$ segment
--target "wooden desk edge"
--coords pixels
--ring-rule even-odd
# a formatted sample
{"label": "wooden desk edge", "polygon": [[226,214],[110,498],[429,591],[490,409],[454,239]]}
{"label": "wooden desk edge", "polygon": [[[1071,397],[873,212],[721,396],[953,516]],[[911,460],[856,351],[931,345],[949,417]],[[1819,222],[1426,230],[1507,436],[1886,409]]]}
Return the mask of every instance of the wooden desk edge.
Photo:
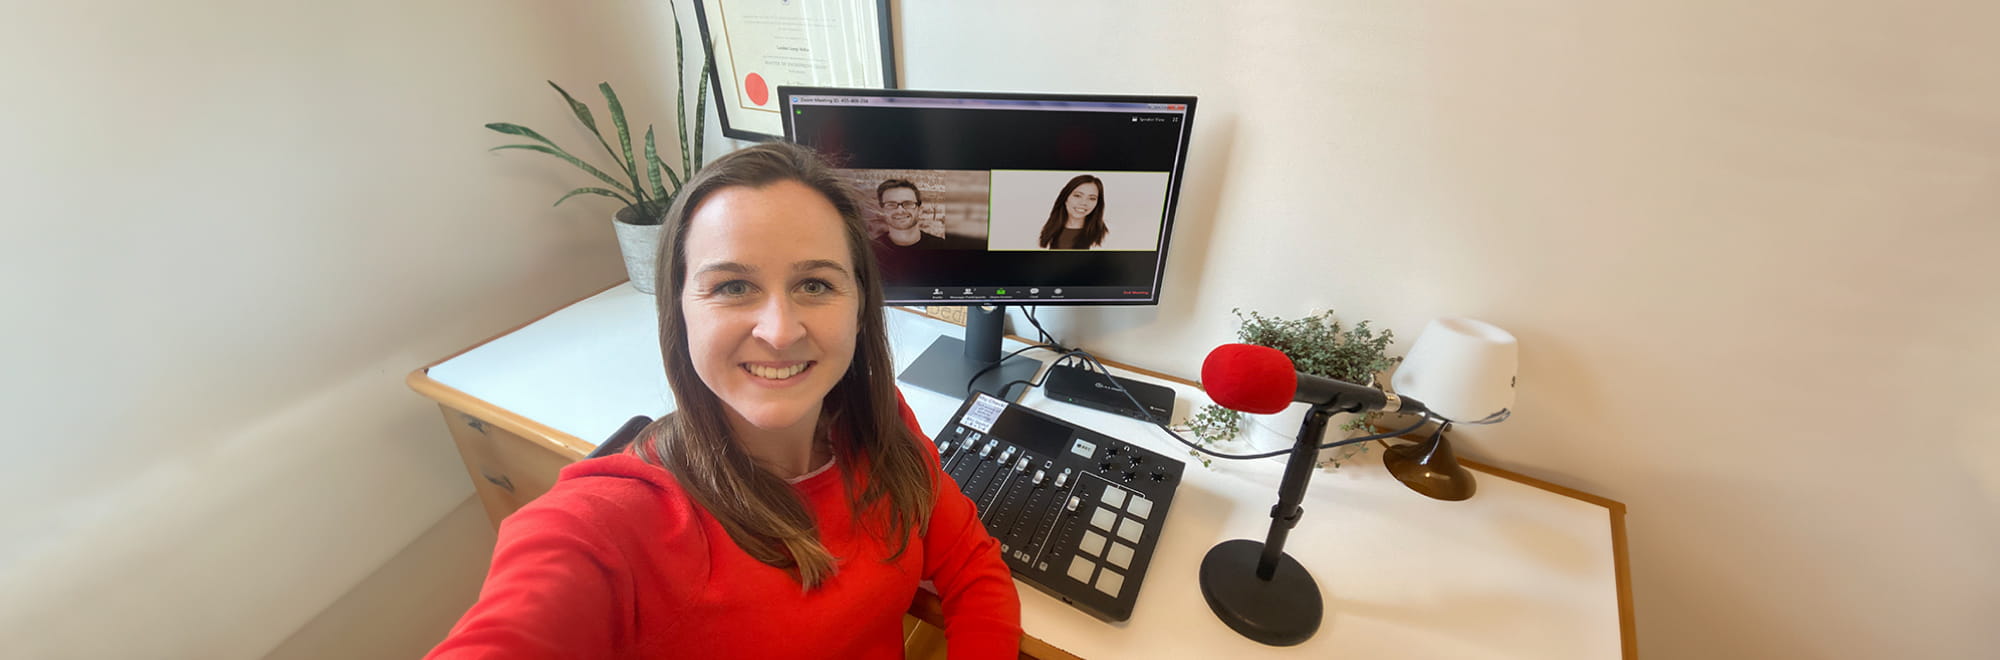
{"label": "wooden desk edge", "polygon": [[427,373],[429,366],[412,371],[406,378],[406,384],[412,389],[444,407],[494,425],[548,449],[580,460],[596,447],[595,443],[587,442],[524,417],[431,379]]}
{"label": "wooden desk edge", "polygon": [[1635,660],[1638,656],[1636,637],[1636,618],[1630,574],[1629,546],[1626,527],[1626,506],[1622,502],[1587,493],[1461,457],[1458,461],[1464,466],[1496,476],[1605,507],[1608,513],[1612,536],[1613,554],[1623,656],[1628,660]]}
{"label": "wooden desk edge", "polygon": [[522,329],[570,307],[615,288],[627,284],[629,280],[619,280],[557,306],[544,313],[438,359],[408,374],[405,381],[411,389],[448,408],[498,425],[507,430],[560,453],[572,453],[579,459],[595,448],[595,442],[587,442],[515,414],[430,378],[428,370]]}

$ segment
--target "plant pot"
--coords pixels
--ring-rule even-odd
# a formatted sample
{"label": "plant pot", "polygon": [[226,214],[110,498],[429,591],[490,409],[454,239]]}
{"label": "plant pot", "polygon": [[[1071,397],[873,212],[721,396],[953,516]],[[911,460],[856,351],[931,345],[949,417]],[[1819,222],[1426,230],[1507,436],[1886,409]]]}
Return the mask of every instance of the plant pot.
{"label": "plant pot", "polygon": [[658,223],[646,225],[635,224],[625,221],[630,217],[636,217],[637,213],[632,206],[617,213],[614,225],[630,282],[634,288],[643,293],[653,294],[660,248],[664,225]]}
{"label": "plant pot", "polygon": [[[1295,442],[1310,406],[1303,403],[1294,403],[1282,412],[1270,414],[1243,414],[1242,433],[1257,447],[1272,448],[1289,447]],[[1330,469],[1339,467],[1370,449],[1367,442],[1319,450],[1316,464]],[[1366,433],[1362,430],[1346,431],[1340,429],[1358,416],[1352,413],[1339,413],[1330,417],[1319,442],[1323,443],[1349,437],[1357,437]]]}

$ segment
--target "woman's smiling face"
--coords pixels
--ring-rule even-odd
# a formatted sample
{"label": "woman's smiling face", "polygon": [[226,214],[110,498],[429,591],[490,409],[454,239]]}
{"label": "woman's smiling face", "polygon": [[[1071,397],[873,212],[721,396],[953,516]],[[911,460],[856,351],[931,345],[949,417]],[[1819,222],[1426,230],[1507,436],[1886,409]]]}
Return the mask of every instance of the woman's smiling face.
{"label": "woman's smiling face", "polygon": [[772,431],[816,424],[823,400],[848,369],[855,353],[861,298],[842,219],[835,207],[816,191],[795,181],[782,181],[759,188],[740,186],[721,189],[706,199],[690,217],[683,244],[687,273],[681,301],[691,361],[702,382],[724,403],[730,422]]}
{"label": "woman's smiling face", "polygon": [[1066,205],[1069,215],[1073,219],[1080,219],[1089,215],[1097,206],[1100,195],[1099,185],[1087,182],[1078,185],[1073,189],[1066,201]]}

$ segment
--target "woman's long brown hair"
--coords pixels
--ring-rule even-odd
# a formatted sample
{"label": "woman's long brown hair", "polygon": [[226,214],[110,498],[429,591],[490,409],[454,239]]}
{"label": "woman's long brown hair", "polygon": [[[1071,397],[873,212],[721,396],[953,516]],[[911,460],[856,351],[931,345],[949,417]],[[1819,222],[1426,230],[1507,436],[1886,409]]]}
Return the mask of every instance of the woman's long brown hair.
{"label": "woman's long brown hair", "polygon": [[690,218],[703,201],[719,190],[739,186],[758,188],[785,181],[797,182],[820,193],[839,211],[861,298],[855,355],[848,370],[825,397],[819,429],[835,440],[832,450],[842,464],[849,503],[857,524],[866,524],[899,557],[929,523],[936,485],[914,434],[902,423],[883,311],[884,295],[862,216],[845,183],[811,150],[792,144],[772,141],[718,158],[690,179],[666,215],[656,286],[661,350],[665,368],[678,409],[655,423],[643,437],[639,456],[670,470],[690,497],[716,519],[740,548],[762,563],[790,570],[808,590],[834,575],[837,561],[821,542],[814,518],[792,485],[759,467],[733,438],[721,401],[698,376],[689,351],[687,323],[680,301],[685,287],[688,259],[684,246]]}

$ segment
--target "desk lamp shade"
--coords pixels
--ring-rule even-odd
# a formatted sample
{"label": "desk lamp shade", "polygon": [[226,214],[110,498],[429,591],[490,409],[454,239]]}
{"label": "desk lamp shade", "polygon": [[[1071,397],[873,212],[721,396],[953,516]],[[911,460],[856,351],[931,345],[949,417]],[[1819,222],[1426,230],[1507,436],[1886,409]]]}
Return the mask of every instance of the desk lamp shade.
{"label": "desk lamp shade", "polygon": [[1423,402],[1431,412],[1442,418],[1440,428],[1425,442],[1391,448],[1383,454],[1386,468],[1407,486],[1423,494],[1440,500],[1462,500],[1471,497],[1476,487],[1471,473],[1458,464],[1443,431],[1453,422],[1485,422],[1509,408],[1514,402],[1518,355],[1517,341],[1511,334],[1491,324],[1463,317],[1442,317],[1431,322],[1419,336],[1390,381],[1395,393]]}
{"label": "desk lamp shade", "polygon": [[1515,378],[1518,366],[1517,342],[1509,332],[1487,323],[1463,317],[1444,317],[1432,321],[1418,337],[1392,378],[1391,383],[1397,394],[1418,399],[1436,414],[1454,422],[1476,422],[1510,407],[1515,397]]}

